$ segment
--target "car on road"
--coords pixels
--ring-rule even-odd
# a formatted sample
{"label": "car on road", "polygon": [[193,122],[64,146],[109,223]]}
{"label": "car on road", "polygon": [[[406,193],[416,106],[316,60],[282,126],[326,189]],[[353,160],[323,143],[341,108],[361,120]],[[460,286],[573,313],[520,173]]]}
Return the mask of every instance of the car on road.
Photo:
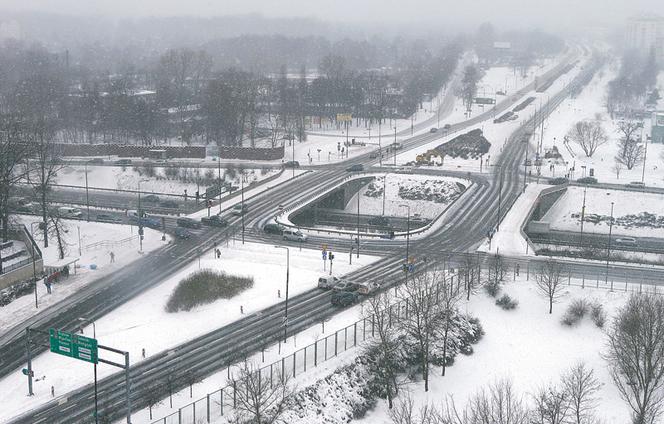
{"label": "car on road", "polygon": [[642,182],[634,181],[627,184],[626,183],[626,187],[631,188],[641,189],[645,188],[645,184]]}
{"label": "car on road", "polygon": [[104,164],[104,160],[101,158],[94,158],[87,161],[89,162],[87,163],[92,164]]}
{"label": "car on road", "polygon": [[97,214],[96,217],[96,221],[110,223],[117,223],[122,222],[122,219],[116,216],[108,214]]}
{"label": "car on road", "polygon": [[346,169],[347,172],[360,172],[364,171],[364,166],[361,164],[354,164],[347,168]]}
{"label": "car on road", "polygon": [[615,243],[619,245],[626,246],[637,246],[637,242],[635,238],[629,237],[620,237],[615,239]]}
{"label": "car on road", "polygon": [[369,225],[384,227],[388,227],[390,223],[388,218],[384,216],[375,216],[373,217],[372,217],[367,221]]}
{"label": "car on road", "polygon": [[357,302],[359,298],[359,294],[352,292],[335,292],[331,297],[331,305],[343,307],[349,306]]}
{"label": "car on road", "polygon": [[299,168],[300,166],[299,162],[297,161],[287,161],[289,162],[285,162],[284,165],[285,168]]}
{"label": "car on road", "polygon": [[61,207],[59,208],[58,209],[58,214],[60,217],[67,218],[81,219],[83,216],[83,214],[81,210],[77,208],[69,207]]}
{"label": "car on road", "polygon": [[232,214],[236,216],[240,216],[247,212],[248,208],[246,204],[239,203],[235,205],[234,205],[231,211]]}
{"label": "car on road", "polygon": [[443,128],[446,130],[449,130],[451,128],[451,124],[445,124]]}
{"label": "car on road", "polygon": [[121,159],[114,162],[114,164],[118,166],[127,166],[132,164],[132,160],[128,159]]}
{"label": "car on road", "polygon": [[205,225],[216,227],[225,227],[228,225],[228,221],[219,215],[213,215],[209,217],[205,217],[201,218],[201,223]]}
{"label": "car on road", "polygon": [[423,226],[429,223],[429,221],[427,218],[423,218],[419,213],[417,213],[410,217],[411,225],[416,226]]}
{"label": "car on road", "polygon": [[577,178],[577,183],[586,184],[597,184],[598,180],[594,177],[583,177],[578,179]]}
{"label": "car on road", "polygon": [[144,215],[141,219],[136,216],[130,216],[130,221],[135,224],[140,226],[147,227],[155,229],[161,229],[161,222],[159,218]]}
{"label": "car on road", "polygon": [[341,281],[334,286],[333,285],[332,290],[336,291],[355,292],[359,288],[358,284],[351,282],[345,281]]}
{"label": "car on road", "polygon": [[379,152],[377,151],[373,151],[369,154],[369,158],[371,159],[375,159],[379,157]]}
{"label": "car on road", "polygon": [[175,236],[178,238],[183,239],[187,239],[191,237],[191,233],[185,228],[180,227],[176,227],[175,232]]}
{"label": "car on road", "polygon": [[176,221],[177,226],[181,227],[198,229],[202,228],[202,224],[198,221],[191,218],[183,217],[182,218],[178,218]]}
{"label": "car on road", "polygon": [[306,242],[307,238],[307,236],[299,230],[293,229],[288,228],[283,230],[282,235],[283,239],[285,240],[302,242]]}
{"label": "car on road", "polygon": [[430,133],[436,133],[438,130],[438,128],[434,127],[433,126],[430,130]]}
{"label": "car on road", "polygon": [[360,283],[357,291],[360,295],[368,295],[372,294],[378,290],[380,289],[380,284],[375,282],[369,282],[365,283]]}
{"label": "car on road", "polygon": [[281,235],[283,234],[283,230],[282,226],[275,222],[267,222],[263,227],[263,231],[269,234],[274,234]]}
{"label": "car on road", "polygon": [[179,207],[177,201],[173,200],[164,200],[159,203],[159,205],[160,207],[172,209],[178,209]]}
{"label": "car on road", "polygon": [[334,287],[336,285],[342,282],[343,282],[343,280],[335,276],[331,276],[325,275],[327,276],[323,276],[319,277],[318,282],[318,288],[325,289],[330,289]]}
{"label": "car on road", "polygon": [[159,197],[153,194],[149,194],[151,195],[146,195],[142,197],[142,199],[144,202],[151,203],[158,203],[159,201]]}

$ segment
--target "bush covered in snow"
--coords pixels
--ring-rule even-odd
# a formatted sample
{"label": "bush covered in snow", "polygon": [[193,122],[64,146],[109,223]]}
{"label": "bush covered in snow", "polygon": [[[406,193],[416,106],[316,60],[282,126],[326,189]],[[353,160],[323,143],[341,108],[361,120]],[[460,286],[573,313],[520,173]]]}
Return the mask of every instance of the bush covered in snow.
{"label": "bush covered in snow", "polygon": [[0,291],[0,306],[4,306],[10,303],[15,299],[19,297],[33,292],[34,288],[34,283],[28,280],[26,281],[20,282],[1,290]]}
{"label": "bush covered in snow", "polygon": [[452,202],[458,198],[465,190],[465,186],[458,182],[435,180],[417,181],[408,181],[405,182],[411,184],[400,184],[398,194],[401,199],[408,200],[422,200],[431,201],[437,203],[447,204]]}
{"label": "bush covered in snow", "polygon": [[510,310],[514,309],[518,306],[518,302],[516,299],[512,299],[508,294],[504,294],[503,296],[496,300],[495,304],[505,310]]}
{"label": "bush covered in snow", "polygon": [[597,327],[603,328],[607,318],[607,315],[602,305],[598,302],[594,302],[591,306],[590,315],[592,320]]}
{"label": "bush covered in snow", "polygon": [[568,326],[572,326],[576,324],[588,313],[589,309],[589,305],[587,301],[583,299],[576,299],[570,303],[566,311],[561,320],[561,323]]}
{"label": "bush covered in snow", "polygon": [[211,270],[202,270],[192,274],[181,281],[174,290],[169,299],[166,305],[166,312],[177,312],[181,310],[188,311],[199,305],[210,303],[220,298],[227,299],[232,298],[243,291],[252,287],[254,283],[253,278],[240,276],[229,275],[225,273]]}
{"label": "bush covered in snow", "polygon": [[[377,399],[386,397],[385,386],[381,381],[380,366],[376,363],[377,354],[370,349],[352,363],[337,370],[331,375],[297,393],[290,401],[282,420],[292,424],[300,424],[319,423],[328,424],[347,423],[354,419],[364,416],[376,403]],[[453,324],[450,330],[445,358],[443,356],[442,338],[437,338],[434,342],[434,348],[431,363],[440,366],[444,360],[450,365],[458,353],[469,355],[473,353],[472,345],[480,340],[484,333],[482,327],[477,319],[467,315],[457,314],[453,320]],[[398,356],[403,359],[397,364],[400,373],[413,374],[419,365],[417,344],[412,337],[404,333],[400,335],[396,344],[403,349]]]}

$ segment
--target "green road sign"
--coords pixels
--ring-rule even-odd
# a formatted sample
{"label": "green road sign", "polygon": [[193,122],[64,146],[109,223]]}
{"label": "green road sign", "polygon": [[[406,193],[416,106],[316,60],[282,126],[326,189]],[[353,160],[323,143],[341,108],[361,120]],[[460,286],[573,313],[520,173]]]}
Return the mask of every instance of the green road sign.
{"label": "green road sign", "polygon": [[80,336],[76,334],[64,332],[52,328],[49,329],[50,351],[59,354],[92,363],[98,363],[98,345],[96,339]]}

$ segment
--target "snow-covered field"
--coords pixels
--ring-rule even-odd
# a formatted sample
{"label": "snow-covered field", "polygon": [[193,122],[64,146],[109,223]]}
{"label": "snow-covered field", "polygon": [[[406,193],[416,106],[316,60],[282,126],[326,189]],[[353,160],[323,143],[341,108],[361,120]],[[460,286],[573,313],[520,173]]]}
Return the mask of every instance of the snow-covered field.
{"label": "snow-covered field", "polygon": [[[200,178],[217,179],[219,170],[212,168],[180,168],[180,175],[186,175],[190,177],[185,181],[172,177],[167,176],[163,167],[154,167],[155,176],[149,178],[139,166],[139,173],[131,165],[125,168],[106,166],[88,166],[88,187],[127,190],[138,190],[138,180],[142,180],[140,188],[142,192],[169,193],[182,195],[186,189],[188,194],[193,197],[196,191],[204,192],[206,187],[196,183],[196,175],[200,175]],[[85,166],[70,165],[65,167],[58,172],[57,183],[63,185],[85,186]],[[251,183],[274,175],[279,170],[273,169],[245,169],[243,174],[247,177],[246,183]],[[222,179],[230,182],[234,185],[240,185],[240,172],[235,170],[222,169]]]}
{"label": "snow-covered field", "polygon": [[[444,211],[446,207],[455,201],[469,185],[469,181],[448,177],[439,177],[424,175],[387,174],[376,178],[373,182],[360,191],[360,209],[362,214],[381,215],[383,211],[383,190],[385,186],[385,216],[407,217],[408,210],[400,205],[409,205],[411,216],[418,214],[423,218],[434,219]],[[357,195],[350,200],[345,210],[354,213],[357,209]]]}
{"label": "snow-covered field", "polygon": [[[504,378],[510,379],[525,401],[531,401],[529,395],[548,383],[558,381],[561,375],[578,362],[583,362],[594,371],[596,377],[603,385],[597,394],[599,418],[608,424],[624,424],[629,422],[628,408],[621,399],[611,379],[606,362],[601,356],[605,348],[605,337],[602,330],[598,328],[587,318],[574,328],[561,325],[560,320],[567,306],[574,299],[596,300],[601,303],[610,317],[627,299],[627,293],[576,287],[566,288],[564,296],[553,308],[553,314],[549,316],[547,301],[536,289],[533,281],[526,281],[523,272],[516,282],[508,284],[504,291],[519,301],[518,309],[506,312],[494,304],[494,299],[482,293],[475,296],[460,308],[479,319],[485,331],[485,335],[474,347],[474,354],[469,356],[458,356],[453,365],[447,369],[445,377],[440,376],[440,369],[431,369],[430,392],[424,393],[422,381],[408,386],[417,411],[421,405],[428,404],[438,407],[451,395],[458,406],[463,407],[467,399],[479,389]],[[390,424],[386,402],[381,400],[375,410],[356,422],[370,424]]]}
{"label": "snow-covered field", "polygon": [[[664,237],[664,194],[660,194],[588,188],[586,194],[586,200],[584,232],[593,233],[608,234],[612,201],[614,205],[613,209],[614,223],[612,231],[613,235],[621,235],[641,237]],[[551,223],[551,229],[567,231],[580,231],[580,215],[583,203],[584,188],[580,187],[569,187],[542,219]],[[639,215],[644,213],[657,215],[651,219],[647,216],[636,217],[627,215]],[[601,219],[596,220],[596,216]]]}
{"label": "snow-covered field", "polygon": [[[624,165],[618,174],[615,168],[615,158],[619,149],[618,143],[620,138],[617,120],[612,121],[606,110],[606,99],[608,83],[618,75],[617,63],[612,62],[598,73],[577,98],[569,98],[545,121],[543,148],[548,149],[555,145],[561,154],[563,159],[556,162],[546,161],[541,174],[547,177],[564,176],[569,168],[575,168],[574,179],[589,175],[591,168],[599,182],[626,184],[632,181],[641,181],[643,174],[646,185],[664,187],[664,167],[661,163],[661,157],[664,152],[664,145],[648,143],[647,148],[647,155],[644,174],[644,164],[642,160],[630,171]],[[587,157],[579,145],[571,141],[566,148],[562,141],[575,123],[583,120],[599,120],[609,139],[605,145],[600,146],[591,158]],[[637,137],[642,135],[644,140],[649,132],[650,120],[646,118],[643,133],[637,131]],[[554,163],[554,169],[550,170],[549,165]]]}
{"label": "snow-covered field", "polygon": [[[201,253],[200,269],[222,270],[231,274],[251,276],[255,279],[253,287],[229,300],[222,299],[207,305],[200,306],[188,312],[169,313],[165,312],[165,305],[172,291],[182,279],[199,269],[199,261],[195,260],[168,279],[96,321],[97,338],[101,344],[127,350],[133,363],[141,360],[142,349],[150,356],[232,322],[246,315],[254,313],[270,305],[283,301],[285,296],[286,252],[269,245],[248,243],[243,246],[240,241],[230,241],[229,246],[221,246],[221,259],[214,259],[212,251]],[[89,364],[60,357],[47,352],[37,357],[33,362],[36,377],[47,377],[34,385],[35,397],[27,398],[22,391],[12,389],[24,386],[25,378],[18,370],[0,380],[0,392],[7,394],[2,412],[3,419],[16,415],[28,407],[33,407],[50,400],[50,386],[55,386],[56,393],[63,394],[91,381],[91,370]],[[289,295],[294,295],[316,287],[319,276],[325,273],[319,250],[291,248]],[[334,274],[342,275],[373,262],[377,258],[363,255],[349,266],[344,260],[342,254],[334,264]],[[98,370],[100,378],[115,372],[114,368],[101,365]],[[92,325],[84,328],[85,335],[92,335]]]}
{"label": "snow-covered field", "polygon": [[[65,220],[68,231],[64,237],[67,247],[67,258],[79,258],[75,276],[72,270],[69,277],[52,285],[52,294],[48,294],[45,286],[41,283],[37,284],[39,309],[35,309],[33,294],[20,297],[9,304],[0,308],[0,332],[67,297],[92,281],[123,267],[141,256],[138,252],[139,242],[136,228],[126,225],[69,220]],[[162,233],[145,227],[143,246],[144,253],[152,251],[166,244],[171,239],[167,235],[167,242],[161,241]],[[34,234],[44,256],[45,266],[59,259],[56,240],[50,239],[49,248],[44,248],[39,233]],[[36,216],[19,216],[20,222],[30,229],[31,223],[40,221]],[[115,263],[110,264],[110,252],[115,253]],[[79,256],[78,231],[80,227],[81,253]],[[89,267],[96,264],[95,271]],[[33,228],[38,231],[36,223]]]}

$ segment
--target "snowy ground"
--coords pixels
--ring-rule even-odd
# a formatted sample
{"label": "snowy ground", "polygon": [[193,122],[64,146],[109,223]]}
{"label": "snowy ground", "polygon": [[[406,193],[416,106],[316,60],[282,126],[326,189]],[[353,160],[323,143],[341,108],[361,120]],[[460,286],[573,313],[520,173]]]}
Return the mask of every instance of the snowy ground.
{"label": "snowy ground", "polygon": [[[620,235],[640,237],[664,237],[664,217],[648,226],[642,226],[634,225],[636,218],[626,217],[628,215],[638,215],[644,212],[664,216],[664,194],[660,194],[587,188],[586,201],[584,232],[593,233],[608,234],[612,201],[614,205],[614,223],[612,231],[613,235]],[[580,187],[569,187],[542,219],[551,223],[551,229],[567,231],[580,231],[580,215],[583,203],[583,195],[584,189]],[[593,222],[594,214],[606,218],[597,222]]]}
{"label": "snowy ground", "polygon": [[[360,192],[360,209],[363,214],[381,215],[383,211],[383,188],[385,183],[385,216],[406,217],[408,212],[407,208],[400,205],[409,205],[411,216],[418,214],[423,218],[434,219],[459,197],[468,186],[469,182],[464,180],[448,177],[439,177],[423,175],[386,174],[376,178],[371,184],[363,188]],[[357,194],[350,201],[345,210],[354,213],[357,209]],[[420,197],[425,196],[437,197],[438,201],[408,198],[410,196]]]}
{"label": "snowy ground", "polygon": [[[558,381],[561,374],[580,361],[593,369],[598,379],[603,385],[597,395],[599,416],[606,424],[623,424],[629,422],[627,405],[621,400],[608,372],[607,364],[601,356],[605,346],[605,337],[602,330],[595,327],[587,317],[577,326],[569,328],[560,325],[560,319],[567,305],[574,299],[596,300],[602,304],[609,316],[627,300],[627,293],[576,287],[566,288],[564,296],[554,307],[553,315],[549,315],[547,301],[537,292],[532,280],[527,282],[523,273],[516,282],[508,284],[504,291],[519,301],[518,309],[506,312],[494,304],[494,300],[483,293],[475,296],[460,308],[480,320],[486,334],[474,347],[475,353],[470,356],[459,355],[452,366],[448,368],[445,377],[440,377],[440,369],[432,369],[429,392],[425,393],[421,382],[409,386],[415,403],[415,411],[421,405],[429,403],[437,407],[449,396],[453,396],[458,406],[463,407],[467,399],[479,389],[503,378],[511,378],[515,389],[529,402],[528,393],[532,393],[545,384]],[[386,401],[379,401],[378,407],[357,423],[386,424],[391,423],[387,413]]]}
{"label": "snowy ground", "polygon": [[[615,158],[618,152],[618,143],[620,136],[616,121],[611,120],[606,110],[607,85],[616,75],[618,71],[616,61],[612,63],[599,72],[577,98],[566,100],[551,116],[545,123],[544,136],[544,148],[549,149],[555,145],[563,157],[555,163],[547,161],[542,168],[542,174],[547,177],[564,176],[569,168],[575,168],[574,179],[589,175],[590,169],[594,170],[595,176],[600,182],[626,184],[632,181],[641,181],[644,163],[640,161],[632,170],[628,170],[623,166],[618,175],[615,169]],[[565,147],[562,140],[577,121],[599,119],[609,139],[608,143],[600,147],[591,158],[587,157],[579,145],[571,142]],[[648,143],[644,182],[648,185],[663,187],[664,183],[664,167],[661,163],[661,158],[664,153],[664,145]],[[643,133],[644,140],[649,132],[650,122],[646,118]],[[550,170],[549,165],[554,163],[554,169]]]}
{"label": "snowy ground", "polygon": [[[121,268],[139,257],[139,244],[136,228],[126,225],[89,222],[74,220],[65,220],[68,231],[64,238],[67,244],[68,258],[79,258],[76,276],[71,270],[70,277],[52,285],[52,294],[47,294],[46,288],[41,282],[37,285],[39,309],[35,309],[34,294],[22,296],[0,309],[0,333],[13,325],[64,299],[92,281]],[[145,254],[167,244],[162,241],[160,232],[145,228],[143,247]],[[57,244],[54,239],[50,240],[49,247],[45,249],[38,233],[34,233],[44,256],[45,266],[58,260]],[[38,222],[38,218],[33,216],[21,216],[19,221],[29,229],[32,222]],[[115,253],[115,263],[110,263],[110,251]],[[80,227],[81,253],[79,256],[78,231]],[[96,270],[89,269],[92,264],[97,266]],[[37,231],[36,224],[32,226]],[[167,241],[171,240],[167,235]]]}
{"label": "snowy ground", "polygon": [[[462,134],[475,129],[481,129],[485,138],[491,143],[489,152],[482,157],[482,161],[478,158],[471,158],[467,159],[447,157],[443,160],[438,160],[436,167],[440,166],[444,169],[449,169],[473,172],[491,172],[491,167],[502,152],[504,146],[511,134],[533,116],[540,106],[545,103],[551,95],[556,93],[563,89],[573,77],[581,71],[582,64],[578,64],[566,74],[556,80],[548,90],[542,93],[537,93],[533,90],[515,101],[515,106],[530,97],[535,97],[535,100],[522,110],[518,112],[519,118],[515,120],[499,123],[495,123],[490,119],[463,130]],[[397,163],[403,164],[415,161],[417,156],[451,140],[461,133],[457,132],[444,136],[442,132],[439,139],[415,149],[397,155]]]}
{"label": "snowy ground", "polygon": [[[200,262],[200,269],[214,269],[240,275],[253,276],[255,281],[252,288],[229,300],[219,300],[210,304],[198,307],[188,312],[168,313],[163,309],[172,291],[182,279],[199,269],[199,261],[195,260],[170,278],[123,305],[95,322],[99,343],[128,351],[133,363],[140,361],[142,348],[150,356],[239,319],[243,316],[240,312],[241,305],[246,316],[275,303],[281,302],[285,293],[285,252],[270,245],[248,243],[243,246],[239,241],[231,241],[228,247],[222,246],[221,259],[214,259],[211,251],[203,252]],[[47,352],[37,357],[33,362],[36,376],[47,378],[35,383],[35,397],[27,398],[21,390],[12,390],[25,384],[25,377],[17,370],[0,381],[0,392],[8,393],[2,413],[3,418],[14,416],[29,407],[33,407],[50,400],[50,386],[55,386],[56,393],[63,394],[91,381],[91,368],[89,364],[60,357]],[[318,277],[324,273],[320,251],[307,249],[300,250],[291,248],[289,294],[294,295],[316,287]],[[373,262],[377,258],[363,255],[350,266],[342,259],[334,262],[335,274],[342,275]],[[99,379],[114,372],[114,368],[102,366],[98,369]],[[92,335],[92,326],[83,328],[86,335]],[[280,289],[282,298],[277,297]]]}
{"label": "snowy ground", "polygon": [[[137,190],[139,178],[141,182],[141,191],[145,192],[166,193],[181,195],[187,190],[188,195],[193,197],[196,191],[204,192],[206,187],[202,185],[197,185],[195,175],[199,174],[202,179],[207,175],[210,179],[217,179],[219,170],[211,168],[181,168],[180,172],[191,176],[187,182],[178,179],[166,178],[164,167],[154,167],[155,177],[147,177],[144,173],[140,173],[130,166],[125,168],[106,166],[88,166],[88,183],[89,187],[125,190]],[[85,166],[67,166],[58,172],[57,183],[63,185],[85,186]],[[273,169],[244,169],[248,183],[261,180],[275,174],[279,170]],[[229,181],[234,185],[240,185],[240,175],[236,169],[232,178],[228,169],[222,169],[222,179]]]}

